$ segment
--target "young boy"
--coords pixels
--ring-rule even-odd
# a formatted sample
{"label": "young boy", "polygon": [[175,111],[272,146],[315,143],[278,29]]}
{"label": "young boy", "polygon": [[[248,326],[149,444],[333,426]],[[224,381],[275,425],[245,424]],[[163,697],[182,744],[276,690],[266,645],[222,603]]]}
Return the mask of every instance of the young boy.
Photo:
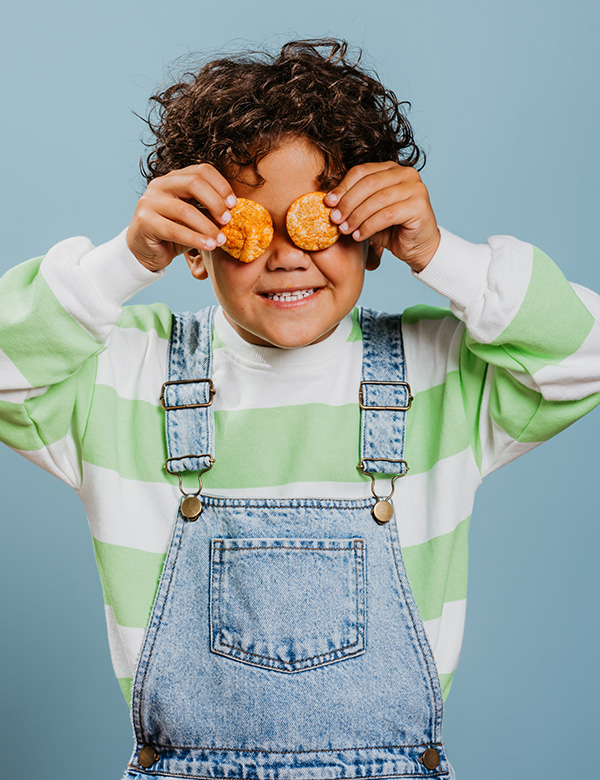
{"label": "young boy", "polygon": [[[545,253],[512,237],[494,236],[484,245],[469,244],[438,226],[416,167],[421,156],[397,99],[346,58],[346,46],[325,41],[289,43],[277,57],[231,58],[215,62],[154,98],[162,108],[146,170],[149,183],[126,232],[96,249],[85,239],[68,239],[2,278],[0,434],[5,442],[75,487],[87,507],[104,592],[110,643],[116,674],[131,705],[136,744],[125,778],[262,778],[454,777],[441,737],[442,697],[450,687],[461,644],[466,600],[466,537],[474,494],[483,476],[566,427],[600,402],[599,296],[569,284]],[[406,263],[417,277],[450,299],[452,312],[417,306],[397,317],[355,308],[366,271],[376,269],[384,248]],[[220,306],[194,315],[172,315],[166,306],[120,308],[133,293],[155,280],[180,252],[197,279],[209,278]],[[248,198],[267,209],[275,226],[272,241],[257,259],[243,264],[223,250],[225,227],[239,198]],[[298,247],[286,229],[286,213],[298,196],[321,190],[342,235],[336,243],[315,252]]]}

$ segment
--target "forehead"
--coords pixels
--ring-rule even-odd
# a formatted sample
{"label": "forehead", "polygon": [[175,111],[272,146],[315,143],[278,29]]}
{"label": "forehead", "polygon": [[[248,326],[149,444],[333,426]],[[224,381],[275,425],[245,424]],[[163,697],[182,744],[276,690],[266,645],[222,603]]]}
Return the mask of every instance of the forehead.
{"label": "forehead", "polygon": [[318,149],[305,139],[291,138],[283,141],[269,152],[258,164],[258,171],[265,181],[262,186],[251,186],[257,181],[252,168],[243,168],[237,178],[231,181],[232,188],[237,196],[253,200],[264,206],[275,219],[283,217],[294,200],[305,193],[320,189],[318,178],[324,167],[324,156]]}

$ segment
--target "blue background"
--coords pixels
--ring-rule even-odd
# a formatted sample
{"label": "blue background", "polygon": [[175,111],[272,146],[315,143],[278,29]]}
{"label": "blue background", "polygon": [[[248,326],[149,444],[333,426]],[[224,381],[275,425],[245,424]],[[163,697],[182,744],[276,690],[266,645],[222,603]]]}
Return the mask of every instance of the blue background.
{"label": "blue background", "polygon": [[[143,186],[137,171],[143,125],[132,112],[144,113],[147,99],[174,59],[189,52],[239,49],[249,43],[275,46],[294,37],[335,35],[363,47],[386,85],[413,104],[411,116],[416,135],[430,155],[423,176],[440,224],[470,240],[481,241],[491,234],[507,233],[535,243],[556,259],[569,278],[600,291],[597,242],[599,153],[598,148],[599,5],[593,0],[505,0],[499,4],[477,0],[407,0],[333,3],[227,2],[220,8],[203,2],[107,1],[95,5],[60,1],[52,3],[26,2],[2,13],[2,237],[1,272],[70,235],[83,234],[100,244],[127,225]],[[445,736],[459,779],[562,778],[594,770],[598,730],[598,448],[600,417],[596,411],[548,444],[491,476],[479,492],[472,527],[468,619],[463,654],[447,706]],[[103,780],[120,777],[132,747],[128,712],[111,669],[103,619],[102,598],[83,508],[69,489],[4,448],[0,450],[2,541],[0,562],[2,607],[0,762],[3,776],[12,780]],[[363,298],[365,304],[394,311],[416,301],[444,304],[389,254],[378,273],[369,275]],[[179,260],[164,279],[135,301],[166,300],[174,309],[197,309],[212,300],[209,286],[193,281]]]}

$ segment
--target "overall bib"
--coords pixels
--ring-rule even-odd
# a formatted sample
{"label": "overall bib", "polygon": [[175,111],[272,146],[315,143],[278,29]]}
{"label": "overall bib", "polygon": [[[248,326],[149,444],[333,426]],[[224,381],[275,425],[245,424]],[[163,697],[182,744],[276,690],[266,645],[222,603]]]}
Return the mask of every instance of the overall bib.
{"label": "overall bib", "polygon": [[[124,780],[156,778],[225,778],[267,780],[334,780],[338,778],[455,778],[442,743],[442,696],[433,657],[408,583],[390,502],[377,500],[373,483],[373,498],[348,500],[308,498],[222,498],[196,493],[181,502],[137,668],[132,697],[132,715],[136,744]],[[204,472],[214,459],[212,363],[211,339],[214,308],[199,313],[174,316],[170,348],[169,375],[161,397],[167,416],[168,470],[180,475],[182,471]],[[361,464],[363,472],[403,475],[407,469],[403,454],[406,409],[410,406],[399,319],[362,309],[360,313],[363,336],[363,363],[361,388]]]}

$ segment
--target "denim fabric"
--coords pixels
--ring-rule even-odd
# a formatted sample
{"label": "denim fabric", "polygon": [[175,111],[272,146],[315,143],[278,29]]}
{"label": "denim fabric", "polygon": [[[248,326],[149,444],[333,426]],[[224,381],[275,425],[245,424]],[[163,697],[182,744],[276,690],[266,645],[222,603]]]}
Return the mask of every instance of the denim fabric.
{"label": "denim fabric", "polygon": [[[312,668],[365,652],[365,582],[364,541],[360,539],[257,539],[245,538],[213,539],[211,544],[210,595],[211,647],[213,652],[260,667],[291,673]],[[327,588],[327,599],[322,598]]]}
{"label": "denim fabric", "polygon": [[[206,403],[209,399],[208,384],[205,380],[212,377],[212,354],[211,343],[213,324],[216,307],[211,307],[203,311],[202,318],[189,312],[173,316],[169,353],[169,380],[199,380],[191,383],[169,385],[164,388],[164,406],[182,406],[195,403]],[[171,472],[200,472],[209,469],[214,452],[214,424],[212,415],[209,406],[199,408],[170,410],[166,415],[167,440],[170,444],[170,457],[177,458],[168,465]]]}
{"label": "denim fabric", "polygon": [[[185,777],[272,780],[316,780],[427,777],[455,778],[442,743],[442,697],[433,658],[406,576],[395,521],[379,526],[370,513],[375,500],[222,498],[200,494],[203,510],[195,522],[178,515],[136,672],[131,706],[136,745],[125,779]],[[367,452],[374,458],[402,458],[404,421],[392,420],[393,434],[381,433],[386,447]],[[177,350],[172,349],[169,379],[184,378],[177,373],[190,356],[180,357],[188,339],[179,337]],[[138,764],[142,747],[153,747],[157,760],[145,769]],[[440,764],[429,770],[421,760],[426,749],[439,751]],[[370,376],[382,377],[378,358],[366,348]],[[389,349],[382,367],[391,381],[404,377],[403,371],[390,368]],[[177,457],[182,436],[172,437],[168,427],[170,457]],[[369,426],[369,435],[376,443],[382,418],[380,414]],[[193,330],[209,339],[210,331],[194,324]],[[386,425],[400,413],[387,411]]]}
{"label": "denim fabric", "polygon": [[[405,383],[405,366],[401,327],[401,317],[377,312],[364,308],[359,308],[359,317],[363,338],[363,355],[361,395],[363,407],[405,407],[409,405],[408,385],[393,382]],[[393,474],[405,474],[408,468],[403,464],[379,460],[385,458],[397,461],[403,459],[405,431],[405,412],[363,408],[361,412],[361,457],[364,470],[370,473]]]}

